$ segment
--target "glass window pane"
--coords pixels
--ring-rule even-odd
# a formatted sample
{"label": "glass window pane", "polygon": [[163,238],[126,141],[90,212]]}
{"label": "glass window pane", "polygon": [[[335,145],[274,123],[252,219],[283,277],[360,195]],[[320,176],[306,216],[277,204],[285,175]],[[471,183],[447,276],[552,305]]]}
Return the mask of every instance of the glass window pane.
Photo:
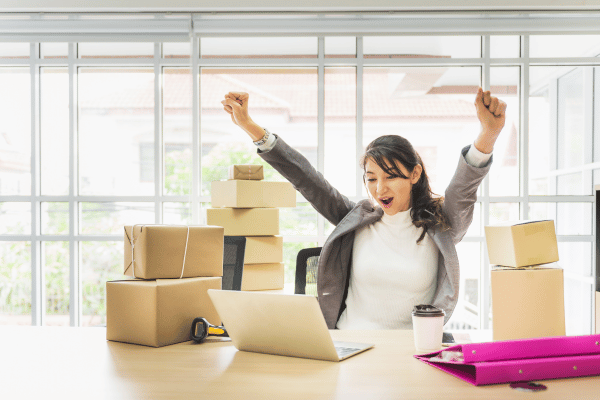
{"label": "glass window pane", "polygon": [[592,298],[593,286],[587,283],[565,278],[564,282],[565,298],[565,326],[567,335],[587,335],[591,334]]}
{"label": "glass window pane", "polygon": [[0,85],[3,93],[10,93],[10,96],[4,95],[0,97],[0,195],[31,195],[31,89],[29,68],[0,68]]}
{"label": "glass window pane", "polygon": [[530,35],[530,58],[578,57],[594,57],[600,54],[599,48],[600,44],[600,35]]}
{"label": "glass window pane", "polygon": [[[600,98],[600,68],[596,67],[594,69],[594,112],[593,116],[594,120],[594,124],[593,138],[600,138],[600,123],[597,122],[600,121],[600,101],[596,101]],[[593,158],[594,162],[600,162],[600,140],[593,140],[594,152]]]}
{"label": "glass window pane", "polygon": [[82,298],[81,310],[82,314],[80,326],[97,326],[102,324],[106,324],[106,282],[112,280],[123,279],[123,241],[114,242],[108,241],[106,242],[81,242],[80,247]]}
{"label": "glass window pane", "polygon": [[123,225],[148,224],[155,224],[154,203],[147,203],[137,202],[135,203],[107,202],[97,203],[80,203],[80,233],[96,235],[101,234],[123,234]]}
{"label": "glass window pane", "polygon": [[57,43],[51,42],[53,43],[41,43],[41,58],[48,59],[55,59],[60,58],[64,59],[68,58],[68,43]]}
{"label": "glass window pane", "polygon": [[299,251],[306,248],[318,247],[317,242],[283,242],[283,251],[284,273],[285,274],[284,281],[285,288],[290,288],[289,293],[294,292],[295,282],[295,277],[296,259]]}
{"label": "glass window pane", "polygon": [[152,69],[96,69],[80,68],[78,89],[79,111],[79,194],[88,195],[154,195],[154,74]]}
{"label": "glass window pane", "polygon": [[228,167],[233,164],[265,164],[265,180],[283,180],[282,176],[277,173],[258,156],[256,147],[246,133],[233,123],[229,114],[225,112],[220,102],[229,91],[240,91],[249,93],[249,111],[253,121],[279,135],[290,145],[303,154],[316,168],[317,152],[317,94],[318,84],[316,68],[290,68],[272,69],[264,68],[242,69],[202,69],[201,80],[201,111],[202,195],[210,196],[210,182],[227,178]]}
{"label": "glass window pane", "polygon": [[173,225],[188,225],[192,223],[192,214],[189,202],[188,203],[164,202],[163,205],[163,223]]}
{"label": "glass window pane", "polygon": [[41,202],[41,220],[42,224],[41,229],[42,234],[49,235],[65,235],[69,233],[69,203],[65,202]]}
{"label": "glass window pane", "polygon": [[472,143],[481,130],[473,102],[480,82],[480,69],[468,67],[416,67],[368,68],[364,67],[363,132],[363,147],[379,136],[391,134],[403,136],[410,141],[424,162],[433,193],[443,194],[453,175],[463,147]]}
{"label": "glass window pane", "polygon": [[0,43],[0,59],[29,58],[30,54],[30,43]]}
{"label": "glass window pane", "polygon": [[356,37],[324,37],[324,50],[326,58],[356,58]]}
{"label": "glass window pane", "polygon": [[585,113],[584,82],[584,72],[583,68],[577,68],[567,74],[558,78],[558,93],[557,97],[558,107],[558,167],[559,169],[582,165],[584,162],[584,141],[586,116]]}
{"label": "glass window pane", "polygon": [[447,329],[479,329],[480,324],[479,319],[479,304],[478,300],[479,292],[479,285],[481,266],[481,244],[472,242],[461,242],[456,246],[458,257],[460,261],[460,276],[459,297],[457,305],[449,321],[446,326]]}
{"label": "glass window pane", "polygon": [[364,54],[365,58],[412,58],[417,57],[432,58],[477,58],[481,57],[481,36],[365,36],[363,39]]}
{"label": "glass window pane", "polygon": [[279,214],[280,216],[280,235],[303,236],[317,236],[317,211],[308,203],[297,203],[297,207],[293,208],[280,208]]}
{"label": "glass window pane", "polygon": [[539,203],[529,203],[530,211],[529,219],[547,219],[554,220],[557,235],[592,235],[592,203],[574,203],[570,202],[554,203]]}
{"label": "glass window pane", "polygon": [[556,178],[557,194],[562,195],[576,195],[591,194],[591,188],[585,188],[583,184],[583,173],[573,173],[575,174],[561,175]]}
{"label": "glass window pane", "polygon": [[45,312],[44,325],[49,326],[70,326],[70,321],[69,307],[70,303],[70,283],[69,276],[70,272],[69,257],[69,242],[43,242],[43,258],[42,265],[45,281]]}
{"label": "glass window pane", "polygon": [[582,276],[588,277],[592,276],[592,243],[559,242],[558,244],[559,260],[560,258],[559,264],[565,271]]}
{"label": "glass window pane", "polygon": [[490,36],[490,54],[492,58],[516,58],[520,57],[520,36]]}
{"label": "glass window pane", "polygon": [[31,203],[27,202],[0,202],[0,234],[31,234]]}
{"label": "glass window pane", "polygon": [[31,325],[31,251],[29,242],[0,242],[0,300],[0,325]]}
{"label": "glass window pane", "polygon": [[122,43],[117,43],[113,42],[109,43],[82,42],[78,44],[78,54],[79,58],[151,58],[154,54],[154,43],[150,42],[144,42],[138,43],[134,42]]}
{"label": "glass window pane", "polygon": [[489,219],[489,223],[492,225],[500,222],[509,221],[516,221],[520,219],[519,211],[520,203],[490,203]]}
{"label": "glass window pane", "polygon": [[189,69],[183,68],[164,68],[163,73],[163,122],[164,194],[171,195],[191,195],[192,173],[192,130],[192,76]]}
{"label": "glass window pane", "polygon": [[191,52],[190,42],[176,42],[174,43],[163,43],[163,58],[168,58],[189,59]]}
{"label": "glass window pane", "polygon": [[43,195],[68,195],[69,189],[69,81],[67,68],[41,68],[41,104],[40,108],[41,118],[40,128],[41,140],[41,190]]}
{"label": "glass window pane", "polygon": [[317,58],[318,50],[318,42],[316,37],[204,37],[200,39],[201,45],[200,49],[202,58]]}
{"label": "glass window pane", "polygon": [[491,67],[490,71],[491,93],[507,103],[505,126],[494,146],[493,154],[494,158],[494,163],[489,173],[490,187],[490,196],[514,196],[519,195],[519,150],[520,134],[519,130],[520,122],[519,90],[520,72],[519,67]]}
{"label": "glass window pane", "polygon": [[324,158],[325,162],[324,171],[325,178],[335,187],[345,195],[356,196],[356,174],[358,162],[356,155],[356,68],[325,68],[325,133]]}

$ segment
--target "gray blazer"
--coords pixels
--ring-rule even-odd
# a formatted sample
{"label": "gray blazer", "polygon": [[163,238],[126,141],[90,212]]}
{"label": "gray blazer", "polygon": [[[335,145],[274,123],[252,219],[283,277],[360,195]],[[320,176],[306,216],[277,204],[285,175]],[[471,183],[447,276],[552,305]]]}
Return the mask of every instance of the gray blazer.
{"label": "gray blazer", "polygon": [[[382,208],[374,208],[368,199],[354,203],[333,187],[319,172],[315,170],[305,157],[278,137],[273,148],[267,152],[258,151],[259,155],[285,177],[311,204],[315,209],[336,227],[323,246],[318,265],[317,290],[319,303],[329,329],[335,329],[338,319],[345,308],[355,231],[363,226],[372,224],[381,219],[383,212]],[[438,264],[437,285],[432,304],[446,311],[444,323],[449,320],[457,303],[459,290],[459,263],[455,246],[463,237],[472,221],[474,204],[477,198],[477,188],[489,170],[492,159],[482,168],[473,167],[467,163],[464,157],[470,146],[466,146],[462,151],[455,174],[445,192],[443,211],[449,219],[452,228],[443,232],[438,228],[428,230],[428,234],[440,251]]]}

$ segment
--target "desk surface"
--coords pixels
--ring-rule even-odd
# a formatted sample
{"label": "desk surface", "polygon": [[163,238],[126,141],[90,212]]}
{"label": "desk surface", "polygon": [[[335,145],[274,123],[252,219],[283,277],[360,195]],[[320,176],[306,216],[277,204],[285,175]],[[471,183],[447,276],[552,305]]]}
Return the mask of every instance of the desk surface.
{"label": "desk surface", "polygon": [[412,358],[414,349],[412,331],[332,331],[333,339],[375,343],[375,348],[339,363],[267,355],[237,351],[229,341],[209,338],[203,345],[187,342],[161,348],[156,348],[105,341],[105,328],[4,327],[0,327],[0,384],[3,398],[126,399],[208,399],[260,399],[332,399],[437,399],[538,399],[597,398],[600,376],[545,381],[548,391],[536,393],[525,393],[509,388],[508,384],[475,387]]}

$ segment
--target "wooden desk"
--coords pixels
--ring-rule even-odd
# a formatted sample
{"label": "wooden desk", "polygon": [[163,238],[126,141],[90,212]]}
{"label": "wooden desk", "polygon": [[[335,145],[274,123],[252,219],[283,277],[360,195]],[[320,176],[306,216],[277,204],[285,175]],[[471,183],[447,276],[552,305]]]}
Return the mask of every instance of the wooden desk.
{"label": "wooden desk", "polygon": [[105,341],[105,328],[4,327],[0,327],[0,392],[5,399],[177,399],[360,399],[540,399],[597,398],[600,385],[600,377],[590,377],[544,381],[549,390],[538,393],[526,393],[511,389],[507,384],[476,387],[414,359],[412,331],[333,331],[334,339],[370,342],[375,343],[375,348],[339,363],[239,352],[227,341],[215,339],[199,344],[188,342],[161,348],[156,348]]}

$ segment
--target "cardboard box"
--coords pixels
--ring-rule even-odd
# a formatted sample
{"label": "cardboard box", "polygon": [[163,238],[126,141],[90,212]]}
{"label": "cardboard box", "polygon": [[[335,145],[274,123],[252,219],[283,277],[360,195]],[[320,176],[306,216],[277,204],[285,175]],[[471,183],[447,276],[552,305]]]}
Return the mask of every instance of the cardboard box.
{"label": "cardboard box", "polygon": [[244,266],[241,290],[246,291],[252,291],[265,290],[280,289],[284,288],[284,263],[270,263],[268,264],[245,264]]}
{"label": "cardboard box", "polygon": [[252,180],[230,180],[228,181],[213,181],[211,184],[211,206],[217,208],[225,207],[238,208],[266,208],[289,207],[296,207],[296,192],[291,183],[287,182],[258,181]]}
{"label": "cardboard box", "polygon": [[526,338],[561,336],[565,335],[564,283],[563,270],[555,264],[545,266],[518,268],[494,267],[491,272],[493,331],[493,340],[506,340]]}
{"label": "cardboard box", "polygon": [[[132,276],[135,271],[135,278],[146,279],[180,278],[183,269],[183,278],[194,277],[220,277],[223,273],[223,255],[224,229],[220,226],[189,226],[189,239],[187,226],[149,225],[136,225],[132,235],[132,226],[124,226],[124,267],[125,275]],[[134,252],[134,269],[132,265],[131,239],[135,239]],[[185,267],[183,263],[185,253]],[[187,240],[187,253],[186,250],[186,238]]]}
{"label": "cardboard box", "polygon": [[221,321],[207,293],[207,289],[221,289],[221,278],[217,277],[203,278],[141,280],[136,279],[117,281],[110,281],[106,283],[107,311],[107,340],[138,344],[155,347],[159,347],[191,340],[190,335],[192,321],[197,317],[203,317],[213,324],[220,324]]}
{"label": "cardboard box", "polygon": [[485,227],[485,234],[490,264],[515,267],[530,266],[555,262],[559,260],[557,242],[553,220],[546,221],[525,221],[509,222]]}
{"label": "cardboard box", "polygon": [[246,238],[245,254],[244,263],[247,264],[274,263],[279,263],[283,261],[283,240],[281,236],[251,236]]}
{"label": "cardboard box", "polygon": [[228,172],[228,179],[233,180],[260,180],[264,179],[264,171],[262,165],[230,165]]}
{"label": "cardboard box", "polygon": [[224,234],[230,236],[272,236],[279,235],[279,209],[275,208],[257,208],[249,209],[227,208],[210,208],[206,210],[207,212],[207,223],[210,225],[220,226],[224,227]]}

